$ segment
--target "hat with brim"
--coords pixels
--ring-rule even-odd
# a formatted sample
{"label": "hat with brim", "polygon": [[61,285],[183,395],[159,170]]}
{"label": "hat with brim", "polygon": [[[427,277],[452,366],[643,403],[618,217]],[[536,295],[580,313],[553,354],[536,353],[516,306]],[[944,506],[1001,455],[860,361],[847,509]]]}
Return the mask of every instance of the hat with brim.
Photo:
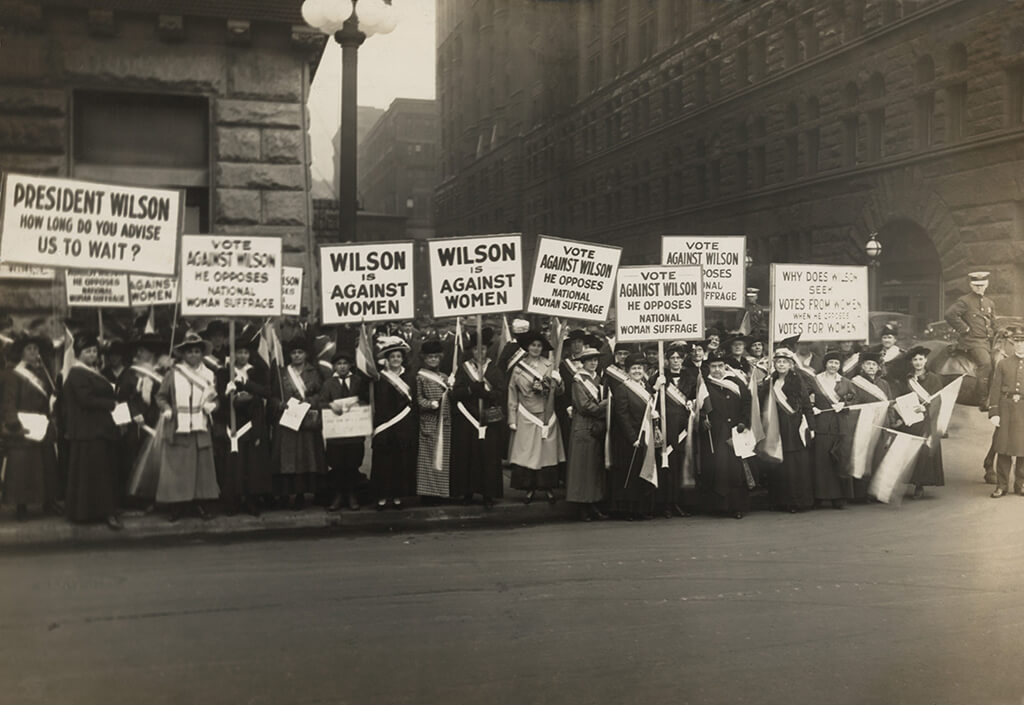
{"label": "hat with brim", "polygon": [[343,360],[347,361],[351,364],[354,364],[355,360],[355,355],[352,350],[344,349],[338,349],[334,354],[331,359],[332,364]]}
{"label": "hat with brim", "polygon": [[728,337],[723,343],[724,347],[731,348],[734,343],[742,343],[746,346],[749,346],[753,341],[751,337],[741,334],[736,334]]}
{"label": "hat with brim", "polygon": [[793,362],[796,362],[796,357],[795,353],[791,350],[785,347],[780,347],[775,350],[773,355],[773,359],[777,359],[781,358],[788,359]]}
{"label": "hat with brim", "polygon": [[52,347],[52,343],[49,339],[42,336],[30,334],[24,334],[15,338],[11,344],[9,356],[12,361],[20,361],[25,348],[31,345],[36,345],[40,352]]}
{"label": "hat with brim", "polygon": [[622,352],[631,353],[635,351],[635,349],[633,345],[629,343],[617,342],[614,346],[613,352],[616,353]]}
{"label": "hat with brim", "polygon": [[124,358],[128,356],[130,352],[130,345],[124,341],[119,339],[113,339],[115,340],[108,341],[104,347],[103,351],[105,355],[116,355]]}
{"label": "hat with brim", "polygon": [[886,324],[882,329],[880,333],[880,337],[884,337],[888,335],[895,337],[899,336],[898,335],[898,328],[893,324]]}
{"label": "hat with brim", "polygon": [[514,318],[511,324],[511,332],[514,334],[519,334],[527,332],[530,328],[530,324],[528,320],[519,318]]}
{"label": "hat with brim", "polygon": [[928,347],[918,345],[914,347],[907,351],[905,355],[907,360],[911,360],[918,355],[922,355],[926,358],[930,357],[931,351]]}
{"label": "hat with brim", "polygon": [[681,357],[685,357],[688,354],[690,346],[685,341],[677,341],[670,344],[665,351],[666,358],[671,356],[673,354],[678,353]]}
{"label": "hat with brim", "polygon": [[990,272],[986,271],[976,271],[968,274],[969,284],[987,284],[989,281]]}
{"label": "hat with brim", "polygon": [[209,354],[212,350],[212,343],[193,331],[187,331],[181,342],[174,346],[174,349],[180,352],[184,352],[192,348],[200,348],[204,355]]}
{"label": "hat with brim", "polygon": [[84,350],[93,347],[99,349],[100,345],[97,336],[94,334],[86,332],[82,332],[74,336],[74,352],[77,357]]}
{"label": "hat with brim", "polygon": [[881,359],[881,353],[874,351],[866,351],[860,353],[859,359],[861,364],[865,362],[873,362],[880,365]]}
{"label": "hat with brim", "polygon": [[517,344],[526,351],[533,342],[538,341],[542,343],[544,352],[549,352],[553,349],[546,337],[536,330],[531,330],[515,336]]}
{"label": "hat with brim", "polygon": [[579,353],[574,356],[574,360],[582,362],[591,359],[599,358],[601,354],[599,350],[593,347],[584,347]]}
{"label": "hat with brim", "polygon": [[282,350],[285,355],[292,355],[290,354],[299,349],[309,355],[309,348],[308,341],[303,336],[299,335],[292,338],[287,341],[282,341]]}
{"label": "hat with brim", "polygon": [[376,359],[386,359],[391,353],[400,352],[407,357],[410,349],[408,344],[404,339],[399,336],[381,336],[377,341]]}
{"label": "hat with brim", "polygon": [[443,344],[439,339],[434,338],[423,341],[420,348],[420,356],[424,357],[428,355],[443,354]]}
{"label": "hat with brim", "polygon": [[838,351],[830,351],[825,353],[823,357],[823,362],[826,363],[831,360],[835,360],[841,363],[844,359],[844,355]]}
{"label": "hat with brim", "polygon": [[641,353],[634,352],[629,355],[626,360],[624,365],[627,370],[636,365],[641,365],[646,367],[647,363],[646,357]]}
{"label": "hat with brim", "polygon": [[581,329],[572,329],[567,335],[565,339],[567,342],[575,340],[585,340],[587,334],[585,330]]}

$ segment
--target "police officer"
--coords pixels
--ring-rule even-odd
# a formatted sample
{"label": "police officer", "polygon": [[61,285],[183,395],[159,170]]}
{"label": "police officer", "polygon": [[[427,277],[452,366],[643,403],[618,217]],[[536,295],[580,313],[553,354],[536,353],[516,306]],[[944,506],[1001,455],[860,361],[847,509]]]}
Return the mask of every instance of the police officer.
{"label": "police officer", "polygon": [[978,271],[968,274],[971,292],[962,296],[946,311],[945,320],[960,334],[960,346],[965,348],[969,357],[976,365],[976,382],[982,411],[988,411],[988,385],[992,367],[991,347],[994,334],[994,323],[995,313],[993,301],[984,295],[989,283],[989,272]]}
{"label": "police officer", "polygon": [[1009,490],[1009,477],[1011,464],[1016,456],[1016,468],[1015,489],[1018,494],[1024,493],[1024,420],[1024,328],[1016,327],[1010,331],[1014,354],[1001,360],[995,368],[988,399],[990,421],[997,429],[994,441],[994,449],[998,455],[996,460],[997,488],[990,496],[995,499],[1005,496]]}

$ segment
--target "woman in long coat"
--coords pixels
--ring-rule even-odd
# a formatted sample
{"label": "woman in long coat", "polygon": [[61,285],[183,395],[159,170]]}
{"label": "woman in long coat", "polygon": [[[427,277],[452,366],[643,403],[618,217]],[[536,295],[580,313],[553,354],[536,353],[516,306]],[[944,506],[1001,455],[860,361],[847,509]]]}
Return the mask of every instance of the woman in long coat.
{"label": "woman in long coat", "polygon": [[402,507],[401,498],[412,494],[417,462],[418,417],[414,403],[414,374],[406,365],[409,346],[398,336],[383,336],[377,340],[377,359],[385,359],[385,366],[374,385],[374,432],[372,444],[371,485],[377,499],[377,510],[383,510],[389,501],[396,510]]}
{"label": "woman in long coat", "polygon": [[819,502],[830,502],[835,509],[843,509],[846,501],[853,498],[853,482],[850,473],[853,434],[855,426],[855,418],[846,407],[856,399],[857,395],[850,381],[840,374],[844,354],[840,351],[830,351],[823,356],[824,371],[815,376],[814,405],[817,410],[814,445],[814,499]]}
{"label": "woman in long coat", "polygon": [[[665,427],[667,435],[660,453],[668,453],[668,464],[665,468],[660,457],[658,464],[658,486],[655,492],[656,510],[666,518],[687,515],[680,506],[683,499],[683,474],[690,415],[688,394],[693,395],[693,386],[683,371],[683,364],[686,351],[682,345],[671,345],[666,352],[666,366],[663,375],[665,381],[658,394],[665,394]],[[660,409],[660,401],[655,402]]]}
{"label": "woman in long coat", "polygon": [[[252,515],[259,516],[258,499],[273,492],[272,472],[270,454],[270,441],[266,415],[266,400],[272,395],[265,367],[250,364],[258,342],[256,338],[240,337],[235,340],[234,378],[229,380],[230,366],[225,366],[219,380],[220,403],[229,409],[227,423],[228,442],[227,453],[222,462],[221,498],[229,515],[243,507]],[[237,444],[237,452],[232,452],[229,404],[234,407]]]}
{"label": "woman in long coat", "polygon": [[[899,394],[914,393],[919,403],[919,407],[925,418],[905,428],[905,432],[923,437],[930,436],[934,423],[933,415],[939,412],[937,407],[932,407],[931,397],[944,388],[943,379],[938,375],[925,369],[930,353],[928,348],[920,346],[911,349],[906,355],[911,365],[910,375],[905,379]],[[936,436],[934,448],[925,443],[918,454],[910,481],[915,487],[913,495],[914,499],[923,497],[925,486],[944,486],[944,470],[941,449],[941,440]]]}
{"label": "woman in long coat", "polygon": [[3,496],[6,503],[15,505],[17,520],[26,519],[28,505],[41,505],[45,510],[56,512],[57,508],[55,501],[58,493],[57,462],[55,451],[56,429],[52,421],[48,424],[44,438],[30,441],[19,419],[18,413],[33,414],[49,418],[54,397],[53,385],[39,353],[47,345],[44,339],[27,335],[15,340],[10,349],[12,360],[18,361],[3,387],[2,422],[9,435],[6,453],[7,459]]}
{"label": "woman in long coat", "polygon": [[769,495],[773,506],[793,513],[814,507],[814,487],[809,444],[813,434],[815,421],[809,391],[800,373],[794,368],[797,363],[793,352],[785,348],[781,348],[775,352],[773,359],[775,370],[762,384],[760,392],[762,405],[774,403],[779,425],[783,457],[781,464],[770,471]]}
{"label": "woman in long coat", "polygon": [[628,379],[616,386],[612,399],[611,440],[612,466],[608,474],[609,488],[609,510],[629,519],[650,519],[653,506],[653,484],[640,475],[656,472],[653,452],[648,452],[648,447],[652,442],[653,427],[641,437],[641,429],[651,422],[648,413],[651,397],[645,381],[646,359],[642,353],[632,353],[625,362]]}
{"label": "woman in long coat", "polygon": [[[875,351],[864,351],[859,354],[860,363],[857,373],[850,380],[856,394],[855,404],[861,404],[891,401],[895,397],[888,381],[881,376],[880,354]],[[867,472],[864,477],[853,479],[854,498],[859,501],[867,501],[867,491],[871,480]],[[873,472],[884,456],[884,443],[878,442],[869,461],[869,472]],[[894,428],[903,424],[891,404],[885,415],[884,426]]]}
{"label": "woman in long coat", "polygon": [[291,403],[311,403],[311,408],[306,412],[297,431],[278,424],[274,430],[272,461],[275,472],[274,478],[275,492],[279,497],[288,497],[288,508],[300,509],[304,506],[306,494],[319,491],[327,471],[324,444],[322,439],[319,401],[322,379],[316,367],[307,362],[308,350],[306,341],[299,335],[285,343],[284,353],[289,357],[289,365],[281,370],[282,411]]}
{"label": "woman in long coat", "polygon": [[217,499],[219,492],[214,461],[211,431],[212,423],[211,417],[217,406],[217,398],[214,374],[203,362],[203,355],[210,352],[210,343],[191,330],[175,348],[182,355],[182,361],[178,363],[166,374],[157,394],[157,402],[161,409],[164,427],[164,440],[160,448],[160,473],[156,493],[156,503],[170,505],[169,520],[174,523],[190,503],[202,519],[210,518],[202,502]]}
{"label": "woman in long coat", "polygon": [[127,404],[133,423],[125,429],[121,444],[123,456],[122,462],[132,470],[125,488],[131,497],[153,503],[159,476],[158,458],[153,458],[154,435],[160,418],[160,410],[155,397],[163,381],[163,375],[157,371],[155,362],[159,355],[167,351],[168,342],[162,340],[155,334],[146,334],[131,344],[132,363],[119,377],[116,390],[118,400]]}
{"label": "woman in long coat", "polygon": [[753,481],[749,460],[741,460],[733,450],[731,442],[733,430],[743,431],[750,425],[751,403],[749,388],[737,377],[728,375],[729,366],[721,356],[714,354],[707,360],[708,374],[706,381],[707,403],[700,412],[702,416],[700,425],[693,428],[698,437],[692,441],[699,444],[701,464],[701,486],[710,511],[724,513],[740,520],[749,510],[749,494]]}
{"label": "woman in long coat", "polygon": [[584,521],[607,518],[597,509],[597,504],[605,499],[607,491],[606,472],[604,463],[607,407],[608,401],[603,389],[603,382],[597,370],[601,354],[597,348],[586,347],[576,355],[576,360],[583,365],[572,382],[572,401],[573,413],[570,432],[571,446],[567,468],[567,482],[566,501],[579,503],[580,517]]}
{"label": "woman in long coat", "polygon": [[118,530],[124,528],[117,514],[117,444],[119,433],[111,414],[117,403],[113,386],[101,373],[99,367],[99,343],[95,336],[80,334],[74,341],[75,352],[78,359],[70,369],[63,390],[66,419],[65,435],[68,441],[68,482],[66,498],[66,514],[71,521],[80,522],[104,520],[111,529]]}
{"label": "woman in long coat", "polygon": [[545,492],[550,503],[556,501],[552,489],[558,484],[558,464],[566,460],[554,404],[554,396],[561,387],[561,378],[552,372],[552,363],[541,356],[552,348],[538,331],[529,331],[517,337],[517,343],[528,353],[513,366],[508,386],[508,424],[511,432],[509,462],[512,467],[511,487],[528,491],[523,502],[530,503],[538,490]]}
{"label": "woman in long coat", "polygon": [[444,354],[442,341],[436,339],[428,339],[422,343],[420,353],[423,366],[416,374],[416,399],[419,412],[419,432],[416,481],[416,494],[427,497],[450,497],[450,451],[452,446],[451,391],[448,377],[440,371],[440,364]]}
{"label": "woman in long coat", "polygon": [[451,470],[451,496],[461,496],[471,502],[473,494],[481,494],[485,508],[493,507],[493,499],[503,496],[503,479],[501,461],[502,428],[504,421],[505,391],[502,370],[488,358],[484,357],[481,367],[477,354],[485,355],[492,338],[491,328],[484,328],[482,342],[478,343],[475,330],[470,334],[467,346],[467,358],[456,370],[452,393],[453,404]]}

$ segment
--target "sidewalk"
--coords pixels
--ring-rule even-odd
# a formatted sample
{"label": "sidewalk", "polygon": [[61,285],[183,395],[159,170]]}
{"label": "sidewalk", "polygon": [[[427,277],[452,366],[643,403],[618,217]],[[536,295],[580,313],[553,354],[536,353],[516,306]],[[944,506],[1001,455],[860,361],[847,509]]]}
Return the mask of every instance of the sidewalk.
{"label": "sidewalk", "polygon": [[361,533],[379,533],[526,525],[571,520],[576,517],[576,507],[564,501],[564,490],[556,490],[557,503],[551,505],[541,492],[529,506],[521,502],[526,493],[508,488],[509,471],[505,469],[505,496],[490,510],[485,510],[478,497],[473,505],[450,504],[426,506],[411,497],[404,509],[379,511],[372,505],[353,511],[346,508],[332,514],[319,506],[310,506],[298,511],[284,509],[267,511],[257,518],[245,513],[232,516],[217,514],[207,522],[191,515],[171,524],[163,512],[146,514],[138,510],[122,513],[123,531],[113,531],[104,524],[81,525],[73,524],[62,517],[40,515],[38,508],[32,508],[26,522],[15,521],[13,507],[0,508],[0,550],[19,547],[66,547],[103,544],[126,545],[158,541],[173,542],[246,538],[265,535],[290,536],[307,535],[332,536]]}

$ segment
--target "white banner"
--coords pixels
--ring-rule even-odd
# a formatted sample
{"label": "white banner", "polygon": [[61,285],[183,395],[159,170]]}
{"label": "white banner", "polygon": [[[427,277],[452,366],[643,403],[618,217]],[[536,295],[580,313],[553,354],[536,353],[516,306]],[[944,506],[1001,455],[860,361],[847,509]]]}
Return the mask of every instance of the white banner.
{"label": "white banner", "polygon": [[153,277],[142,275],[129,275],[129,282],[130,304],[134,307],[177,303],[179,293],[177,277]]}
{"label": "white banner", "polygon": [[704,303],[705,308],[743,308],[745,304],[746,272],[746,237],[741,235],[735,236],[705,235],[667,235],[662,237],[662,264],[676,266],[700,265],[703,269]]}
{"label": "white banner", "polygon": [[433,315],[438,318],[479,314],[518,312],[523,310],[522,242],[520,233],[434,240],[428,240]]}
{"label": "white banner", "polygon": [[411,319],[415,318],[414,265],[414,246],[412,242],[391,242],[348,244],[320,247],[322,320],[324,324],[336,324]]}
{"label": "white banner", "polygon": [[40,177],[7,173],[3,182],[2,218],[0,222],[0,259],[7,262],[45,266],[65,267],[72,261],[77,268],[174,276],[182,207],[180,193],[172,190],[109,185],[54,177]]}
{"label": "white banner", "polygon": [[869,340],[868,296],[868,271],[866,266],[818,265],[809,264],[771,264],[771,315],[772,337],[775,342],[798,334],[805,341]]}
{"label": "white banner", "polygon": [[181,254],[181,314],[187,316],[280,316],[281,304],[281,256],[282,242],[280,237],[184,235],[182,239]]}
{"label": "white banner", "polygon": [[288,316],[299,316],[301,312],[303,269],[302,267],[288,267],[286,266],[282,268],[282,306],[281,315]]}
{"label": "white banner", "polygon": [[4,263],[0,263],[0,279],[44,280],[49,281],[55,279],[56,273],[53,268]]}
{"label": "white banner", "polygon": [[536,264],[525,312],[584,320],[602,322],[607,320],[622,248],[541,236],[538,239]]}
{"label": "white banner", "polygon": [[332,439],[358,437],[363,437],[371,435],[373,431],[372,411],[369,404],[356,404],[349,406],[340,416],[329,409],[325,409],[322,414],[323,434],[324,439]]}
{"label": "white banner", "polygon": [[65,275],[67,302],[68,307],[126,308],[130,306],[128,277],[126,273],[94,271],[66,270]]}
{"label": "white banner", "polygon": [[702,271],[701,266],[630,266],[619,268],[616,285],[616,321],[618,342],[631,342],[665,340],[699,340],[704,338],[704,319]]}

